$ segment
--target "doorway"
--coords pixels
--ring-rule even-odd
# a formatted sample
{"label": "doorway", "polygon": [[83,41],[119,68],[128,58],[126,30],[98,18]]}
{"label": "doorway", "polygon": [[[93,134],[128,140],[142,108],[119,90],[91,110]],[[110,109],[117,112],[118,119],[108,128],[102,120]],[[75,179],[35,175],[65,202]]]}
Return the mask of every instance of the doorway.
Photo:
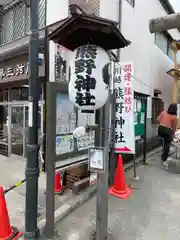
{"label": "doorway", "polygon": [[[11,154],[16,154],[25,157],[27,152],[26,148],[28,140],[28,118],[29,112],[28,103],[30,102],[26,101],[22,102],[23,101],[17,102],[6,102],[0,103],[0,113],[2,112],[0,120],[0,154],[11,156]],[[39,101],[39,109],[38,113],[39,117],[38,126],[38,135],[40,139],[43,134],[43,125],[44,101]]]}

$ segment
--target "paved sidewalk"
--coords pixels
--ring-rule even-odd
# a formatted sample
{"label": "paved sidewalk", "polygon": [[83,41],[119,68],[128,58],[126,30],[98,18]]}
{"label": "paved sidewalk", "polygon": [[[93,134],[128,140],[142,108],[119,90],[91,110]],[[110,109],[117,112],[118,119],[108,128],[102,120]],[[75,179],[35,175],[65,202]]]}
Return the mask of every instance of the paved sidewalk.
{"label": "paved sidewalk", "polygon": [[[24,158],[21,157],[16,155],[12,155],[12,156],[8,158],[4,156],[1,155],[0,158],[0,184],[5,188],[7,188],[14,184],[15,184],[21,180],[23,180],[25,176],[25,166],[26,162],[25,162]],[[24,228],[24,221],[25,199],[25,193],[26,195],[25,187],[25,183],[20,186],[9,192],[5,195],[7,204],[8,211],[11,222],[11,224],[23,230]],[[44,191],[46,182],[45,181],[45,176],[43,173],[39,179],[39,216],[41,216],[41,213],[44,212],[45,202],[45,198]]]}
{"label": "paved sidewalk", "polygon": [[[127,200],[121,200],[111,196],[109,196],[109,229],[114,239],[115,240],[175,240],[179,239],[180,231],[180,175],[172,174],[165,171],[160,161],[160,155],[152,156],[148,161],[150,163],[146,166],[139,166],[137,170],[139,181],[132,180],[132,171],[127,173],[127,182],[132,184],[133,189],[133,195]],[[81,206],[63,220],[56,224],[56,230],[59,236],[55,239],[72,240],[86,240],[91,239],[91,233],[95,228],[96,212],[95,214],[96,204],[96,197],[93,198]]]}
{"label": "paved sidewalk", "polygon": [[[7,188],[25,178],[25,167],[26,161],[23,157],[15,155],[12,155],[12,156],[8,158],[4,156],[0,155],[0,184],[5,188]],[[8,211],[10,219],[12,225],[17,227],[21,230],[24,231],[24,227],[25,221],[24,217],[25,215],[25,193],[26,195],[25,183],[20,186],[9,192],[5,195],[7,204]],[[39,186],[38,193],[39,191],[38,202],[38,211],[39,217],[38,219],[39,221],[45,217],[46,196],[45,196],[44,192],[46,187],[46,177],[44,173],[42,173],[39,178]],[[65,195],[55,197],[56,209],[63,205],[67,198],[71,196],[70,192]]]}

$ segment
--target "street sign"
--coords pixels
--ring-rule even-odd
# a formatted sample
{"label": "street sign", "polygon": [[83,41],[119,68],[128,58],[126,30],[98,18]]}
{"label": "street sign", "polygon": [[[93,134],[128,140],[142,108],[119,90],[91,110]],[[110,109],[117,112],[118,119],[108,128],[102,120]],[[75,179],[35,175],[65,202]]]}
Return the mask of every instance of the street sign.
{"label": "street sign", "polygon": [[126,62],[122,63],[116,63],[115,66],[115,84],[116,104],[116,108],[115,131],[115,152],[120,153],[135,154],[135,144],[134,121],[134,105],[133,101],[134,99],[132,86],[132,82],[133,66],[132,62]]}
{"label": "street sign", "polygon": [[89,168],[91,172],[105,172],[105,167],[104,148],[99,148],[95,147],[97,148],[89,148]]}
{"label": "street sign", "polygon": [[69,86],[69,98],[72,103],[78,108],[82,111],[88,112],[92,112],[96,110],[101,108],[106,102],[108,97],[109,86],[105,82],[105,77],[108,70],[110,60],[107,52],[103,49],[97,46],[93,45],[85,45],[79,47],[72,52],[70,65],[71,67],[71,72]]}

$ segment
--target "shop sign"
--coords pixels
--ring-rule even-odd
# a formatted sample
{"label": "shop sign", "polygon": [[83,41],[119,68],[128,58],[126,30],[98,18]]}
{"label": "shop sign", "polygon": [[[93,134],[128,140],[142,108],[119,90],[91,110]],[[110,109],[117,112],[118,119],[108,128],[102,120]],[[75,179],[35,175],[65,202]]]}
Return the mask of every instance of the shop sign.
{"label": "shop sign", "polygon": [[0,80],[3,80],[1,79],[11,77],[13,76],[17,76],[25,74],[28,74],[29,64],[29,63],[25,64],[18,64],[14,67],[2,68],[0,68]]}
{"label": "shop sign", "polygon": [[[29,74],[29,64],[28,62],[26,63],[20,63],[16,65],[10,66],[4,68],[0,68],[0,80],[2,80],[2,79],[14,76],[25,75]],[[39,66],[43,66],[44,64],[44,54],[40,53],[38,55],[38,64]]]}

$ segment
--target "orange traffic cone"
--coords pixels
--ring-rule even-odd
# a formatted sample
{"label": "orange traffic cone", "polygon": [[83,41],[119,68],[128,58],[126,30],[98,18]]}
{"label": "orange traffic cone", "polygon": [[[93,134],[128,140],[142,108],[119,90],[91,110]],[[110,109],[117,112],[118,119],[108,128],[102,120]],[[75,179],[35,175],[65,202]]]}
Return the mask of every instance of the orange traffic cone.
{"label": "orange traffic cone", "polygon": [[1,185],[0,187],[0,240],[13,240],[18,239],[21,235],[22,237],[22,233],[18,231],[18,229],[14,227],[11,227],[10,225],[8,213],[6,205],[6,203],[4,195],[3,187]]}
{"label": "orange traffic cone", "polygon": [[127,187],[125,177],[123,163],[122,156],[120,155],[118,155],[117,161],[116,176],[115,174],[114,184],[109,190],[109,194],[113,195],[114,196],[122,199],[126,199],[127,198],[131,195],[132,191],[131,189]]}
{"label": "orange traffic cone", "polygon": [[63,192],[63,188],[61,182],[61,176],[60,171],[56,171],[55,175],[55,179],[54,192],[57,194],[61,194]]}

